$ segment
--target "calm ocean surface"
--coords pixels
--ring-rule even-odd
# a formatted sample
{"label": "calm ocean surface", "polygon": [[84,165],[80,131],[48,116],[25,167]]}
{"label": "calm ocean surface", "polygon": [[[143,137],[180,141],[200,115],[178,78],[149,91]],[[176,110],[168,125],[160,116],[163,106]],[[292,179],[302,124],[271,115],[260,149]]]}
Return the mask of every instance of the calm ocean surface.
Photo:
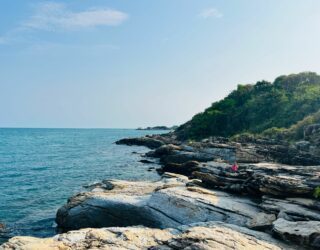
{"label": "calm ocean surface", "polygon": [[131,180],[157,180],[160,176],[154,171],[147,171],[151,165],[139,163],[140,155],[132,152],[144,153],[148,150],[143,147],[136,147],[120,146],[112,143],[121,138],[139,136],[152,133],[161,133],[161,131],[144,131],[117,129],[0,129],[0,222],[6,225],[7,229],[5,233],[0,231],[0,242],[14,235],[49,236],[55,234],[55,225],[54,220],[57,209],[66,202],[68,197],[82,190],[83,185],[89,184],[104,179],[113,178]]}

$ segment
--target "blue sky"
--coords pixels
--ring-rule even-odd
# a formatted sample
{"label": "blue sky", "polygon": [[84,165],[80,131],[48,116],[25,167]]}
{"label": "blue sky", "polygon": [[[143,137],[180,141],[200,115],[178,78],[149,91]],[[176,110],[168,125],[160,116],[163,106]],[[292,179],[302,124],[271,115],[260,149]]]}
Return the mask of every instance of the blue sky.
{"label": "blue sky", "polygon": [[304,71],[314,71],[320,73],[320,1],[314,0],[230,0],[226,1],[202,0],[75,0],[67,1],[1,0],[0,7],[0,127],[43,127],[126,128],[144,126],[181,124],[208,106],[214,101],[221,99],[239,84],[256,82],[263,79],[272,81],[276,76]]}

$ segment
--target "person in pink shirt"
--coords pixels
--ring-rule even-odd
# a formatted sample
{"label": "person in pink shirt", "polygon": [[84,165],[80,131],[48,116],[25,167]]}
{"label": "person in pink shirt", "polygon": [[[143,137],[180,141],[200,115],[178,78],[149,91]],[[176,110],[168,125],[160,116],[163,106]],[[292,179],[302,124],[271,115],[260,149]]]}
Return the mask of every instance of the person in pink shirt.
{"label": "person in pink shirt", "polygon": [[234,162],[234,163],[231,168],[231,169],[233,172],[237,172],[239,167],[237,163],[238,162]]}

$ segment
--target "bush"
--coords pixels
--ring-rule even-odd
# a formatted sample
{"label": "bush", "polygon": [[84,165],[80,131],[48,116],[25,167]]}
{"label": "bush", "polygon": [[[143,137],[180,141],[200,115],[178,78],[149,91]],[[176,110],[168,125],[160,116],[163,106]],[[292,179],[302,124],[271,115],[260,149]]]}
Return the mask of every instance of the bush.
{"label": "bush", "polygon": [[314,197],[318,199],[320,199],[320,186],[316,188],[315,187],[314,193]]}

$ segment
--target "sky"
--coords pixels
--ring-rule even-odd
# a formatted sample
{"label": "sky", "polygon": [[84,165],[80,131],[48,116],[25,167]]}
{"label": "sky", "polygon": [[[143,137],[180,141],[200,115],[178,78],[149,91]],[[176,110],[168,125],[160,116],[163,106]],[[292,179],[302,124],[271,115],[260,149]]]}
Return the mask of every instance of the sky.
{"label": "sky", "polygon": [[253,83],[260,80],[273,81],[277,76],[306,71],[320,72],[320,1],[316,0],[165,0],[72,0],[68,1],[0,0],[0,127],[91,128],[131,128],[160,125],[180,125],[232,91],[239,84]]}

